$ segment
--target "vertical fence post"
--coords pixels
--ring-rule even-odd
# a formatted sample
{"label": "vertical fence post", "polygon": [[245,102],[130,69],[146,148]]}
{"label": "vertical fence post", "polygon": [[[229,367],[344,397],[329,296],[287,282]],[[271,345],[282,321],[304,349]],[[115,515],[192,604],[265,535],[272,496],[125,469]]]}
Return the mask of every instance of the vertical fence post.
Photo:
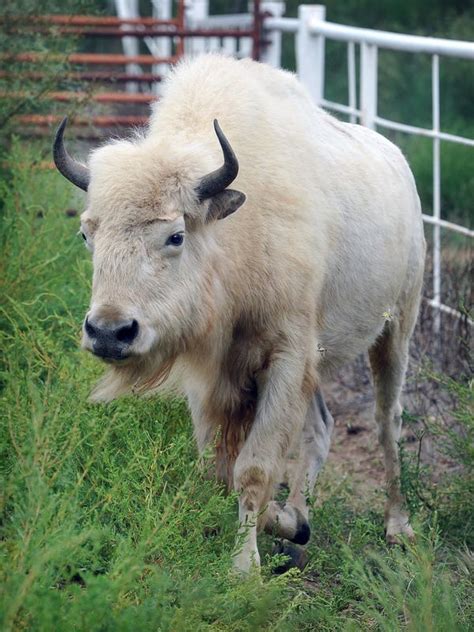
{"label": "vertical fence post", "polygon": [[221,49],[224,54],[229,55],[235,56],[235,55],[237,51],[237,42],[236,38],[232,37],[226,37],[222,38],[222,45]]}
{"label": "vertical fence post", "polygon": [[[192,29],[197,27],[200,23],[208,18],[209,14],[209,0],[195,0],[186,4],[186,26]],[[202,37],[190,37],[185,42],[185,50],[187,55],[198,55],[207,52],[207,45],[206,38]]]}
{"label": "vertical fence post", "polygon": [[[115,6],[118,17],[122,19],[139,17],[138,4],[138,0],[115,0]],[[122,45],[125,56],[135,56],[139,54],[139,43],[137,38],[133,37],[122,37]],[[127,72],[131,74],[141,74],[141,67],[135,64],[126,64]],[[138,92],[138,85],[134,82],[127,82],[126,87],[127,92]]]}
{"label": "vertical fence post", "polygon": [[251,56],[253,60],[260,60],[261,41],[262,33],[261,4],[261,0],[253,0],[253,27],[252,48],[252,52]]}
{"label": "vertical fence post", "polygon": [[[239,38],[239,45],[238,54],[239,58],[252,57],[253,47],[253,38],[251,37]],[[248,9],[248,13],[252,15],[255,9],[253,0],[249,0],[247,5]]]}
{"label": "vertical fence post", "polygon": [[[159,37],[155,38],[147,37],[144,40],[151,53],[158,57],[167,57],[171,55],[171,39],[167,37]],[[153,0],[153,17],[160,19],[170,19],[172,16],[172,0]],[[152,67],[152,71],[163,76],[167,74],[169,70],[169,66],[166,64],[157,64]],[[160,94],[160,85],[157,81],[153,86],[153,94]]]}
{"label": "vertical fence post", "polygon": [[296,52],[297,70],[299,78],[308,89],[316,104],[320,103],[324,96],[324,76],[325,60],[324,37],[321,35],[315,35],[310,32],[310,23],[325,20],[326,9],[324,5],[299,5],[298,10],[299,27],[296,39]]}
{"label": "vertical fence post", "polygon": [[[265,22],[263,22],[263,31],[266,42],[262,47],[261,56],[261,61],[278,68],[282,65],[281,64],[282,32],[277,30],[269,31],[265,31]],[[281,17],[285,12],[285,3],[277,1],[267,1],[269,0],[261,2],[261,10],[264,15],[268,13],[273,17]]]}
{"label": "vertical fence post", "polygon": [[[351,40],[348,44],[347,52],[348,70],[348,99],[349,107],[354,111],[357,107],[357,100],[356,77],[355,54],[355,43]],[[357,123],[357,117],[355,113],[350,113],[350,123]]]}
{"label": "vertical fence post", "polygon": [[[434,331],[437,335],[440,330],[440,324],[441,284],[441,228],[439,224],[435,223],[433,227],[433,305],[435,310],[434,321]],[[439,221],[441,214],[440,159],[440,140],[439,136],[434,136],[433,141],[433,215],[434,219]],[[432,115],[433,131],[438,135],[440,130],[439,78],[439,55],[432,55]]]}
{"label": "vertical fence post", "polygon": [[374,130],[375,126],[375,118],[377,114],[377,46],[363,42],[361,44],[361,86],[360,90],[361,106],[361,124]]}

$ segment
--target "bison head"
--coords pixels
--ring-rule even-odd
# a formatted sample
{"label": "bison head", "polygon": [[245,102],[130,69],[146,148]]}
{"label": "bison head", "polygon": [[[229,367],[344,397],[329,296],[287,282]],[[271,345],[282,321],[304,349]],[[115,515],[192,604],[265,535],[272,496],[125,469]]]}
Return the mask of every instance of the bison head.
{"label": "bison head", "polygon": [[183,352],[192,338],[205,335],[212,323],[217,293],[215,273],[219,248],[215,220],[221,220],[236,211],[245,201],[245,194],[227,187],[238,175],[238,162],[230,144],[216,120],[213,125],[224,156],[222,167],[202,176],[202,159],[211,165],[214,153],[213,147],[188,143],[163,144],[163,140],[152,137],[143,138],[139,142],[119,141],[108,144],[92,152],[89,169],[72,159],[64,147],[63,136],[68,119],[64,119],[57,131],[53,151],[55,164],[64,177],[88,193],[88,205],[81,217],[81,233],[93,259],[92,303],[83,323],[83,347],[117,368],[144,366],[157,367]]}

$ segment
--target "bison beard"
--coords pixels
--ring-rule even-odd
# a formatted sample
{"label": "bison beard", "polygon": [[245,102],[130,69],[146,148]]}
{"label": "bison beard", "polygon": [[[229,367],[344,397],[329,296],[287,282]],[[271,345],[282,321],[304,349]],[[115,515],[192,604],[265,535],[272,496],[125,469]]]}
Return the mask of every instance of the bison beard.
{"label": "bison beard", "polygon": [[[105,374],[92,391],[90,398],[92,402],[108,402],[120,396],[131,393],[138,396],[152,395],[163,389],[169,378],[173,368],[175,359],[169,359],[156,368],[149,367],[145,368],[145,362],[132,365],[113,367]],[[174,388],[168,384],[167,391],[171,392]]]}

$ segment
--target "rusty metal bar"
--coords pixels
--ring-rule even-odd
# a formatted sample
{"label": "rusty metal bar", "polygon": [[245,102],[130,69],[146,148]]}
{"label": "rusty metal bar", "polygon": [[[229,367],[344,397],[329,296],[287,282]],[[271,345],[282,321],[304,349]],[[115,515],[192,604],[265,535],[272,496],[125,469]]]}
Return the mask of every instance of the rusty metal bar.
{"label": "rusty metal bar", "polygon": [[[136,125],[123,125],[119,124],[109,125],[101,127],[91,124],[89,125],[76,125],[72,132],[76,141],[80,139],[89,140],[99,140],[110,137],[112,135],[118,135],[127,134],[130,129],[144,126],[144,124]],[[15,130],[16,135],[26,138],[45,138],[50,142],[55,130],[57,126],[39,125],[24,125],[18,124]]]}
{"label": "rusty metal bar", "polygon": [[[40,100],[47,100],[63,102],[68,102],[75,101],[79,102],[84,101],[93,101],[99,103],[125,103],[140,104],[138,103],[148,104],[157,100],[157,96],[152,94],[140,93],[110,92],[91,94],[84,92],[54,91],[56,92],[48,92],[40,96]],[[26,94],[22,92],[0,92],[0,98],[17,98],[21,99],[25,98]]]}
{"label": "rusty metal bar", "polygon": [[[177,8],[177,17],[178,27],[182,32],[185,28],[185,4],[184,0],[179,0]],[[177,43],[175,52],[177,56],[182,57],[184,54],[184,40],[181,35]]]}
{"label": "rusty metal bar", "polygon": [[[76,117],[72,117],[72,125],[84,126],[93,125],[99,127],[130,126],[147,124],[149,116],[125,115],[105,115],[106,116]],[[14,120],[24,125],[53,126],[59,124],[64,117],[61,115],[19,115]]]}
{"label": "rusty metal bar", "polygon": [[[125,65],[131,63],[141,64],[150,66],[156,64],[174,64],[179,60],[179,56],[161,57],[156,57],[149,55],[143,55],[129,56],[121,54],[74,53],[67,56],[67,61],[72,64],[111,65]],[[54,54],[52,55],[40,53],[21,53],[16,55],[0,54],[0,60],[7,60],[12,59],[16,61],[37,63],[38,62],[64,60],[65,56]]]}
{"label": "rusty metal bar", "polygon": [[133,18],[126,18],[122,19],[114,16],[93,16],[71,15],[51,15],[25,16],[17,15],[19,16],[11,16],[7,18],[0,16],[0,23],[13,23],[17,22],[22,23],[26,19],[34,24],[41,23],[52,24],[62,26],[103,26],[118,27],[124,25],[150,26],[163,26],[167,25],[176,26],[180,23],[177,18],[172,18],[168,20],[158,19],[149,17]]}
{"label": "rusty metal bar", "polygon": [[[161,75],[150,73],[135,74],[123,73],[116,73],[112,74],[108,71],[93,71],[89,72],[67,72],[60,78],[58,78],[58,82],[63,80],[72,81],[82,81],[102,83],[121,83],[133,81],[133,82],[152,83],[162,81],[163,77]],[[40,72],[26,72],[21,74],[21,77],[29,80],[41,80],[47,78],[51,78],[50,76]],[[17,73],[5,71],[0,71],[0,79],[5,79],[18,78]]]}
{"label": "rusty metal bar", "polygon": [[[128,130],[137,126],[121,126],[115,125],[102,128],[91,126],[76,126],[73,131],[75,140],[94,140],[99,141],[108,138],[112,135],[117,135],[128,134]],[[25,139],[34,137],[47,139],[48,144],[54,133],[54,127],[44,126],[32,126],[24,125],[18,127],[14,132]]]}
{"label": "rusty metal bar", "polygon": [[[122,29],[100,28],[89,29],[71,28],[61,28],[57,32],[62,35],[82,36],[93,37],[137,37],[139,38],[150,37],[232,37],[237,38],[254,36],[255,29],[226,29],[222,28],[206,29],[183,29],[179,28],[173,30],[139,29]],[[40,27],[32,26],[23,29],[19,32],[26,34],[33,33],[48,34],[49,30]]]}

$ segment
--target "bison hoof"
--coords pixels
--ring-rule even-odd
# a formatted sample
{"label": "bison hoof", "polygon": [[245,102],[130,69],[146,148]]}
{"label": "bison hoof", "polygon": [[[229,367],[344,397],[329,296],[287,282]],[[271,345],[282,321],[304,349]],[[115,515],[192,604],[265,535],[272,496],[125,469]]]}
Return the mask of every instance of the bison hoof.
{"label": "bison hoof", "polygon": [[403,545],[404,541],[415,542],[415,535],[411,526],[407,520],[399,520],[397,521],[389,520],[385,533],[386,544],[390,546],[397,545]]}
{"label": "bison hoof", "polygon": [[294,536],[290,538],[291,542],[296,544],[303,545],[307,544],[310,538],[310,528],[308,523],[304,517],[298,509],[296,509],[297,521],[296,531]]}
{"label": "bison hoof", "polygon": [[286,540],[275,542],[272,551],[272,555],[285,555],[288,559],[282,561],[282,563],[272,569],[273,574],[283,574],[292,568],[296,568],[303,570],[307,564],[308,560],[308,556],[307,552],[304,548]]}

